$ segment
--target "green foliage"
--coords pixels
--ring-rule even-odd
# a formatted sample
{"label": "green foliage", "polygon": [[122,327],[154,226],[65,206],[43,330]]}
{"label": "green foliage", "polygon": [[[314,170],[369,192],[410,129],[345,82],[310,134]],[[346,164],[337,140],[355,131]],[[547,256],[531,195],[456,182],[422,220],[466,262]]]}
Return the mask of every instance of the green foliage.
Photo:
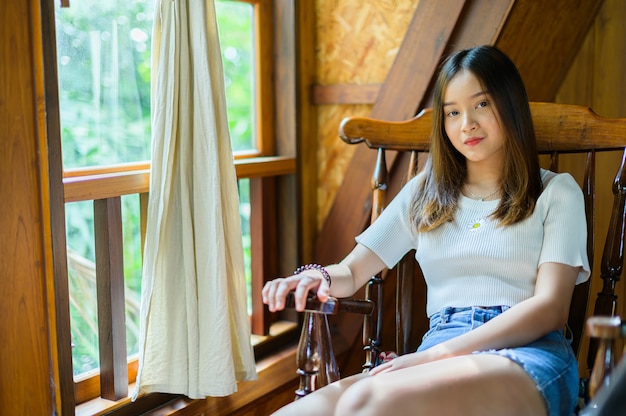
{"label": "green foliage", "polygon": [[57,37],[57,54],[59,66],[59,84],[64,166],[68,168],[97,165],[108,165],[149,159],[150,141],[150,47],[152,24],[151,2],[145,0],[125,1],[106,1],[84,0],[73,4],[70,8],[57,9],[56,17]]}
{"label": "green foliage", "polygon": [[[72,3],[71,8],[56,8],[57,50],[63,158],[65,168],[105,165],[148,160],[151,152],[150,107],[151,49],[154,0],[80,0]],[[245,2],[217,0],[216,5],[222,54],[227,108],[233,151],[253,149],[255,144],[253,7]],[[93,204],[88,201],[66,204],[70,305],[74,375],[98,368],[98,344],[96,291],[95,286]],[[127,338],[128,356],[138,351],[139,312],[142,262],[139,225],[140,217],[137,194],[122,197]],[[249,210],[248,186],[246,182],[240,186],[245,261],[248,284],[250,279],[250,241],[248,220]]]}
{"label": "green foliage", "polygon": [[253,14],[253,9],[250,4],[234,1],[221,1],[217,0],[216,7],[219,34],[223,60],[225,92],[228,110],[229,126],[233,150],[237,151],[255,148],[254,131],[254,101],[255,97],[254,90],[254,51],[253,47],[254,43],[252,28]]}

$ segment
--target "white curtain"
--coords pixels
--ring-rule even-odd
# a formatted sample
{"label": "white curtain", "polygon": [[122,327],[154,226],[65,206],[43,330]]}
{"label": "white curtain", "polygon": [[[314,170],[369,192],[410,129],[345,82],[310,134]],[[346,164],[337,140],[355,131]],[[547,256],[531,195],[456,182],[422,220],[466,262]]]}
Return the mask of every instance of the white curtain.
{"label": "white curtain", "polygon": [[250,326],[247,309],[237,186],[227,122],[223,81],[223,71],[218,39],[214,0],[156,0],[152,53],[152,165],[142,284],[141,323],[137,385],[133,398],[142,393],[155,392],[183,394],[191,398],[229,395],[237,390],[237,381],[256,379],[255,363],[250,338]]}

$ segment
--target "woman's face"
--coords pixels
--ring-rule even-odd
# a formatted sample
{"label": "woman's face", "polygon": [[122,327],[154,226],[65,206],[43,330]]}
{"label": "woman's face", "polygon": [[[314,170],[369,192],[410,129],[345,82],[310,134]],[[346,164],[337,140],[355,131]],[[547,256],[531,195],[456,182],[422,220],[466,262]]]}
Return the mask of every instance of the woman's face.
{"label": "woman's face", "polygon": [[462,70],[450,80],[444,92],[443,114],[445,131],[453,146],[466,158],[468,169],[472,164],[489,165],[500,168],[504,162],[503,147],[505,138],[501,126],[499,114],[492,101],[489,92],[484,90],[480,82],[470,71]]}

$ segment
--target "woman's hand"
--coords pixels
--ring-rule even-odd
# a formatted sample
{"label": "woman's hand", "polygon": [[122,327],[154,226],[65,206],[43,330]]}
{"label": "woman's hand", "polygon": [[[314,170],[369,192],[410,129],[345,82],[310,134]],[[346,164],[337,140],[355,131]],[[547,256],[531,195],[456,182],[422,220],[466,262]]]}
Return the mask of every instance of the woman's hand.
{"label": "woman's hand", "polygon": [[[273,312],[284,309],[286,296],[291,291],[295,291],[295,306],[297,311],[303,311],[310,291],[315,293],[321,302],[326,302],[331,294],[329,282],[325,279],[321,271],[313,268],[304,270],[302,273],[288,277],[275,279],[266,283],[262,291],[263,303],[267,304],[270,311]],[[353,250],[338,264],[332,264],[324,267],[331,277],[333,290],[332,296],[339,297],[347,297],[353,295],[357,289],[364,285],[372,276],[380,272],[385,266],[384,262],[373,252],[361,244],[357,244]]]}
{"label": "woman's hand", "polygon": [[313,270],[307,270],[300,274],[284,278],[278,278],[266,283],[262,291],[262,297],[263,303],[268,305],[269,310],[273,312],[284,309],[286,296],[290,291],[295,290],[295,307],[297,311],[303,311],[305,306],[308,293],[311,291],[317,294],[318,299],[322,302],[326,302],[330,294],[330,289],[327,281],[319,271]]}
{"label": "woman's hand", "polygon": [[396,371],[401,369],[424,364],[438,359],[433,349],[424,351],[411,353],[400,356],[378,366],[369,371],[369,375],[376,375]]}

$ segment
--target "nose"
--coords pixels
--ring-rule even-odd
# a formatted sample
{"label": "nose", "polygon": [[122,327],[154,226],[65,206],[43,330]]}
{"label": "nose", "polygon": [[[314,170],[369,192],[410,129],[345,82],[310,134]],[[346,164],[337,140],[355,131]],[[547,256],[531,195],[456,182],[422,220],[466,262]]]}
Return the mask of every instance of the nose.
{"label": "nose", "polygon": [[470,113],[466,113],[463,117],[462,132],[467,132],[475,130],[477,127],[477,123]]}

